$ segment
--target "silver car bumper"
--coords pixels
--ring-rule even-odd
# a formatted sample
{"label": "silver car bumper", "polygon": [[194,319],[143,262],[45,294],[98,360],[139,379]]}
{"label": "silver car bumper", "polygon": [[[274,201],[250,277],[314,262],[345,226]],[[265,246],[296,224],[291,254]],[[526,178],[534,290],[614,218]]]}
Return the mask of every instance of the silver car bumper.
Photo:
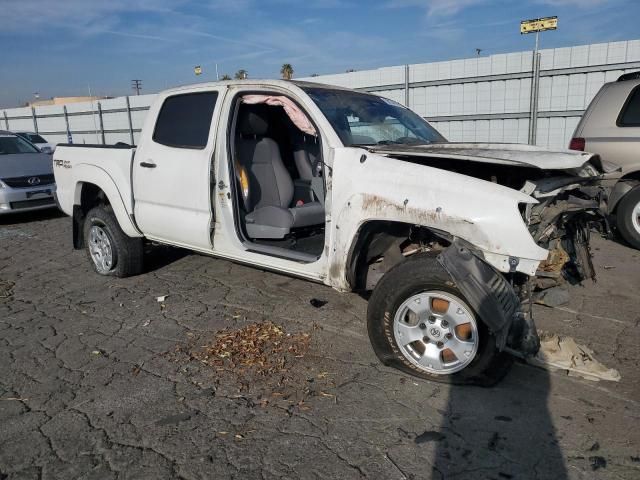
{"label": "silver car bumper", "polygon": [[57,206],[54,197],[56,189],[56,184],[40,185],[35,187],[21,188],[13,188],[3,185],[0,188],[0,215],[11,213],[23,212],[51,208]]}

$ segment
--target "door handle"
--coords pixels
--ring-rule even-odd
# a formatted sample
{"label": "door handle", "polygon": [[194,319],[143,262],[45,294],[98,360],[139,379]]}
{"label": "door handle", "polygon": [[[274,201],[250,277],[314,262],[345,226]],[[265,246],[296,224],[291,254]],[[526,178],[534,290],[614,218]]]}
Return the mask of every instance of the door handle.
{"label": "door handle", "polygon": [[152,162],[146,162],[144,161],[140,163],[140,166],[144,168],[156,168],[156,164]]}

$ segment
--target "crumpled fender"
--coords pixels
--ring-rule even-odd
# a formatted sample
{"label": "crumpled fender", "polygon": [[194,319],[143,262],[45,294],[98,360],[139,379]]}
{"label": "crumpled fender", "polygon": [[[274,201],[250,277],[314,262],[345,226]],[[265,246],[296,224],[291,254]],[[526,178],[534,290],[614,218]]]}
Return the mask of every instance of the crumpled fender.
{"label": "crumpled fender", "polygon": [[[369,221],[389,221],[424,226],[448,233],[464,240],[483,252],[484,259],[502,272],[519,271],[528,275],[534,275],[539,262],[547,258],[549,252],[535,243],[524,222],[518,208],[518,203],[538,203],[532,197],[504,186],[445,170],[411,163],[371,153],[360,148],[335,148],[332,166],[332,174],[328,181],[331,186],[331,206],[326,209],[332,213],[329,231],[332,247],[329,275],[330,284],[348,290],[344,267],[344,261],[361,226]],[[518,259],[514,266],[510,261],[510,257]]]}

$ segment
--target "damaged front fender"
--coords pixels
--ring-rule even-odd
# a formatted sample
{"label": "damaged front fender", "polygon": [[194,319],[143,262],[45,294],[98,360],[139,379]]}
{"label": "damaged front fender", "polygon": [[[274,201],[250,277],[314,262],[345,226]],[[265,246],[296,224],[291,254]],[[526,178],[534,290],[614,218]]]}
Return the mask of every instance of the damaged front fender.
{"label": "damaged front fender", "polygon": [[534,275],[539,263],[547,258],[548,251],[535,243],[520,213],[519,205],[538,203],[530,196],[507,187],[438,168],[428,167],[374,154],[355,148],[337,148],[333,162],[331,205],[332,215],[329,232],[332,247],[328,283],[346,290],[350,288],[343,265],[344,260],[363,225],[373,221],[396,222],[408,225],[416,225],[444,232],[467,241],[483,252],[487,261],[506,274],[515,268],[509,263],[510,257],[518,259],[515,270],[528,275]]}
{"label": "damaged front fender", "polygon": [[456,238],[451,246],[438,255],[437,260],[447,272],[474,310],[496,338],[496,345],[499,350],[505,350],[520,356],[530,356],[536,354],[540,346],[540,341],[532,317],[522,312],[520,299],[505,277],[499,272],[483,260],[460,240]]}

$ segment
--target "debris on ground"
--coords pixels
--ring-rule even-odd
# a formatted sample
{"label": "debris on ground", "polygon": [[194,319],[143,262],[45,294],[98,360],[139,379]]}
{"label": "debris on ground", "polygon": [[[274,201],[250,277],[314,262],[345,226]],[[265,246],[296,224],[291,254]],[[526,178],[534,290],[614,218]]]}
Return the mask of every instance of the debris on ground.
{"label": "debris on ground", "polygon": [[534,302],[538,304],[544,305],[550,307],[555,307],[564,305],[568,304],[570,299],[570,295],[567,288],[560,286],[556,286],[536,293],[534,298]]}
{"label": "debris on ground", "polygon": [[310,299],[310,303],[313,307],[317,308],[321,308],[322,307],[328,303],[328,301],[315,298]]}
{"label": "debris on ground", "polygon": [[528,361],[532,364],[553,370],[565,370],[569,376],[579,376],[588,380],[597,381],[601,380],[620,381],[621,377],[617,370],[608,368],[594,358],[594,352],[587,347],[579,344],[572,337],[540,332],[541,347],[537,355]]}
{"label": "debris on ground", "polygon": [[161,303],[165,301],[168,296],[169,295],[164,295],[156,297],[156,301],[159,303]]}
{"label": "debris on ground", "polygon": [[600,456],[592,456],[588,458],[591,463],[591,468],[593,471],[597,470],[601,468],[606,468],[607,464],[607,462],[605,458]]}
{"label": "debris on ground", "polygon": [[211,368],[182,369],[190,375],[198,375],[198,383],[205,384],[207,377],[215,386],[215,395],[241,399],[252,406],[274,406],[284,409],[290,416],[296,410],[304,411],[312,408],[307,401],[312,397],[328,399],[336,403],[338,398],[329,391],[336,386],[329,373],[325,371],[316,371],[315,362],[307,357],[311,344],[311,335],[307,333],[287,333],[283,327],[269,321],[249,324],[239,329],[225,329],[217,333],[210,341],[200,336],[191,338],[187,345],[178,346],[173,353],[175,361],[183,362],[181,355],[186,354],[189,360]]}
{"label": "debris on ground", "polygon": [[11,297],[13,295],[13,291],[14,283],[9,281],[0,280],[0,299],[3,299]]}

